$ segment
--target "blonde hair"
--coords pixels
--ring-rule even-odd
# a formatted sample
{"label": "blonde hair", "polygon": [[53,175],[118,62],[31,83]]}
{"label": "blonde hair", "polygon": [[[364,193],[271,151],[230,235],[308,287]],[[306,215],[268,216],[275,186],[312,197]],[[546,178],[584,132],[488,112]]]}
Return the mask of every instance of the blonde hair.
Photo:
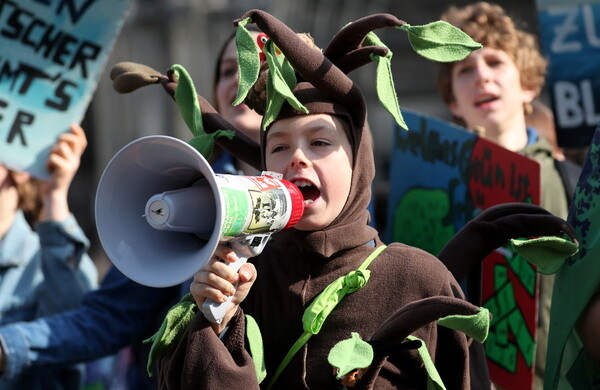
{"label": "blonde hair", "polygon": [[[518,28],[510,17],[501,6],[485,2],[478,2],[461,8],[451,6],[442,16],[443,20],[461,29],[473,39],[485,46],[506,52],[515,63],[520,73],[521,85],[523,89],[535,91],[538,95],[543,85],[548,61],[541,54],[536,37],[532,34]],[[444,63],[438,68],[437,83],[438,90],[446,103],[451,103],[455,100],[452,89],[452,70],[455,63]]]}

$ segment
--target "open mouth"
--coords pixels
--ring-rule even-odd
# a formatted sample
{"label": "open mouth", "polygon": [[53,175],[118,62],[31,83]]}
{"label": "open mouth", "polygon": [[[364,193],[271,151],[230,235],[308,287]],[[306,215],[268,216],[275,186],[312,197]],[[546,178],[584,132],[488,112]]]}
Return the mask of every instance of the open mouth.
{"label": "open mouth", "polygon": [[294,180],[293,183],[298,187],[302,194],[304,199],[304,205],[306,206],[311,204],[320,197],[320,190],[310,182],[306,180]]}
{"label": "open mouth", "polygon": [[498,97],[493,95],[487,95],[485,96],[480,98],[475,101],[475,106],[480,106],[493,101],[498,100]]}

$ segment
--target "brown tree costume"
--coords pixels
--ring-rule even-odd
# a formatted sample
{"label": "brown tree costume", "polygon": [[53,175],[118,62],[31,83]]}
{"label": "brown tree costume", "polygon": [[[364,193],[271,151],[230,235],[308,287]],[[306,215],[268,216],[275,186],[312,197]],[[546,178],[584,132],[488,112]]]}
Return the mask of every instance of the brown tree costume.
{"label": "brown tree costume", "polygon": [[[323,113],[339,117],[347,126],[354,164],[349,197],[338,217],[328,226],[318,231],[300,231],[293,229],[276,234],[260,255],[250,260],[256,265],[258,278],[224,335],[219,339],[201,313],[197,314],[178,343],[159,359],[159,383],[163,389],[217,389],[265,387],[290,348],[303,332],[302,315],[313,299],[335,280],[358,269],[366,258],[382,243],[374,229],[368,226],[370,190],[375,171],[370,134],[366,129],[366,105],[359,87],[347,77],[346,73],[371,61],[371,55],[386,56],[387,48],[378,46],[362,46],[365,36],[374,29],[405,24],[391,15],[383,14],[363,18],[342,29],[321,54],[279,21],[263,11],[248,11],[240,21],[250,17],[270,38],[296,70],[299,82],[294,89],[294,96],[312,113]],[[319,389],[338,388],[339,384],[328,362],[328,354],[337,343],[350,337],[354,331],[364,340],[386,340],[401,344],[408,332],[422,340],[446,387],[450,389],[488,389],[490,385],[481,345],[461,332],[437,324],[434,319],[449,313],[447,305],[432,305],[411,323],[413,327],[406,325],[406,310],[429,302],[430,298],[453,301],[456,314],[471,312],[477,309],[465,303],[458,283],[441,261],[424,251],[397,243],[388,246],[369,266],[370,278],[364,287],[344,297],[326,320],[319,332],[311,337],[294,356],[272,388],[291,389]],[[393,353],[379,354],[371,367],[357,383],[357,388],[393,389],[425,389],[428,378],[422,357],[412,348],[399,348]],[[257,322],[263,337],[267,378],[260,386],[246,340],[246,317],[249,313]],[[173,95],[175,81],[159,74],[153,79],[139,81],[122,68],[114,73],[115,89],[127,92],[147,83],[159,82]],[[236,156],[257,165],[255,148],[238,132],[234,140],[216,140]],[[207,133],[219,129],[235,129],[220,117],[204,99],[199,100]],[[461,273],[460,251],[455,248],[446,252],[446,260]],[[304,114],[285,103],[276,120]],[[473,252],[474,262],[484,251],[495,249],[485,245]],[[460,240],[474,233],[467,230]],[[493,228],[482,235],[493,234]],[[398,327],[406,329],[396,334]]]}
{"label": "brown tree costume", "polygon": [[[255,10],[245,14],[268,36],[296,69],[300,80],[293,93],[309,112],[335,115],[348,125],[354,164],[349,198],[339,216],[327,227],[318,231],[307,232],[291,229],[276,235],[262,253],[252,260],[259,276],[250,293],[221,341],[202,314],[198,314],[177,346],[169,352],[169,356],[159,360],[159,380],[162,388],[258,388],[254,366],[246,348],[244,313],[253,315],[262,332],[267,373],[273,374],[291,346],[303,332],[301,317],[308,304],[334,280],[357,269],[374,248],[382,244],[375,230],[368,226],[369,216],[367,209],[371,196],[370,188],[374,175],[374,164],[370,134],[364,130],[366,121],[366,105],[359,87],[326,57],[297,37],[295,33],[269,14]],[[338,384],[327,361],[327,355],[335,344],[356,332],[368,340],[390,315],[411,302],[434,296],[463,297],[460,288],[450,273],[438,259],[421,250],[400,244],[392,244],[368,266],[372,276],[363,288],[346,296],[326,320],[320,332],[312,337],[294,357],[275,383],[274,388],[298,389],[303,388],[336,388]],[[485,376],[482,384],[470,382],[469,339],[463,333],[429,323],[414,333],[426,343],[433,361],[439,363],[438,368],[445,385],[452,389],[483,388],[489,385]],[[389,15],[377,15],[351,24],[348,30],[324,50],[347,71],[368,62],[371,52],[384,53],[386,49],[381,47],[359,48],[365,36],[372,29],[404,23]],[[422,360],[415,351],[407,350],[385,361],[373,382],[376,388],[425,388],[427,377]],[[303,114],[285,103],[277,119]],[[485,371],[485,364],[479,361],[481,370]]]}

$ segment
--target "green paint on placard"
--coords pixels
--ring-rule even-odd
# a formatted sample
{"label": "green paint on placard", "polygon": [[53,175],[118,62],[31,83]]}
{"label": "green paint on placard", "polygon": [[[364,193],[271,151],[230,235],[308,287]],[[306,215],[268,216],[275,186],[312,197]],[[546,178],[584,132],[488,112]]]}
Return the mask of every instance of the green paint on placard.
{"label": "green paint on placard", "polygon": [[508,271],[505,265],[496,264],[494,267],[494,285],[495,287],[502,286],[508,283]]}
{"label": "green paint on placard", "polygon": [[536,272],[530,264],[520,255],[512,250],[510,252],[513,256],[505,256],[505,258],[510,267],[518,278],[520,282],[530,295],[533,296],[535,291],[536,281]]}
{"label": "green paint on placard", "polygon": [[[498,288],[496,295],[491,298],[483,305],[491,312],[495,319],[499,320],[509,315],[512,310],[516,309],[516,304],[513,289],[511,283],[507,283],[499,289]],[[494,300],[493,306],[495,311],[492,311],[492,308],[488,307],[488,302],[492,301]]]}
{"label": "green paint on placard", "polygon": [[498,335],[496,334],[495,330],[490,330],[487,340],[484,344],[486,355],[489,359],[500,366],[508,372],[515,373],[517,364],[517,347],[513,344],[503,345],[499,343]]}
{"label": "green paint on placard", "polygon": [[500,345],[505,347],[509,345],[509,329],[508,322],[505,320],[501,321],[499,321],[497,325],[493,328],[493,330],[496,335],[496,342]]}
{"label": "green paint on placard", "polygon": [[519,310],[514,310],[508,318],[510,329],[516,340],[517,345],[524,358],[527,367],[531,367],[533,361],[535,350],[535,343],[527,327],[523,315]]}

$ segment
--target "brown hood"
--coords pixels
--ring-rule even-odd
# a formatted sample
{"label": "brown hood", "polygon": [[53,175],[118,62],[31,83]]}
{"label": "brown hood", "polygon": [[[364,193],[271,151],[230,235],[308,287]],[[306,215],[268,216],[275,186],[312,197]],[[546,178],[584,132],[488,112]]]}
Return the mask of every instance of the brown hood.
{"label": "brown hood", "polygon": [[[351,24],[352,28],[342,29],[324,51],[331,54],[334,60],[344,65],[344,71],[339,68],[320,51],[316,50],[283,23],[266,12],[259,10],[250,10],[234,23],[250,18],[273,42],[295,69],[300,81],[293,91],[295,96],[308,110],[309,114],[326,114],[335,115],[347,124],[349,128],[348,136],[353,150],[353,173],[349,197],[344,207],[336,219],[327,227],[319,231],[309,232],[292,231],[280,233],[278,239],[303,240],[301,245],[328,257],[339,251],[367,243],[377,237],[377,231],[367,226],[370,218],[367,208],[371,199],[371,186],[375,173],[371,136],[366,124],[367,113],[365,100],[360,89],[345,73],[369,62],[369,53],[385,54],[387,49],[379,47],[359,48],[365,37],[373,29],[387,26],[398,25],[403,23],[391,15],[374,15]],[[305,114],[284,103],[277,120]],[[269,128],[262,135],[263,146]],[[262,154],[263,167],[265,155],[263,147]]]}

